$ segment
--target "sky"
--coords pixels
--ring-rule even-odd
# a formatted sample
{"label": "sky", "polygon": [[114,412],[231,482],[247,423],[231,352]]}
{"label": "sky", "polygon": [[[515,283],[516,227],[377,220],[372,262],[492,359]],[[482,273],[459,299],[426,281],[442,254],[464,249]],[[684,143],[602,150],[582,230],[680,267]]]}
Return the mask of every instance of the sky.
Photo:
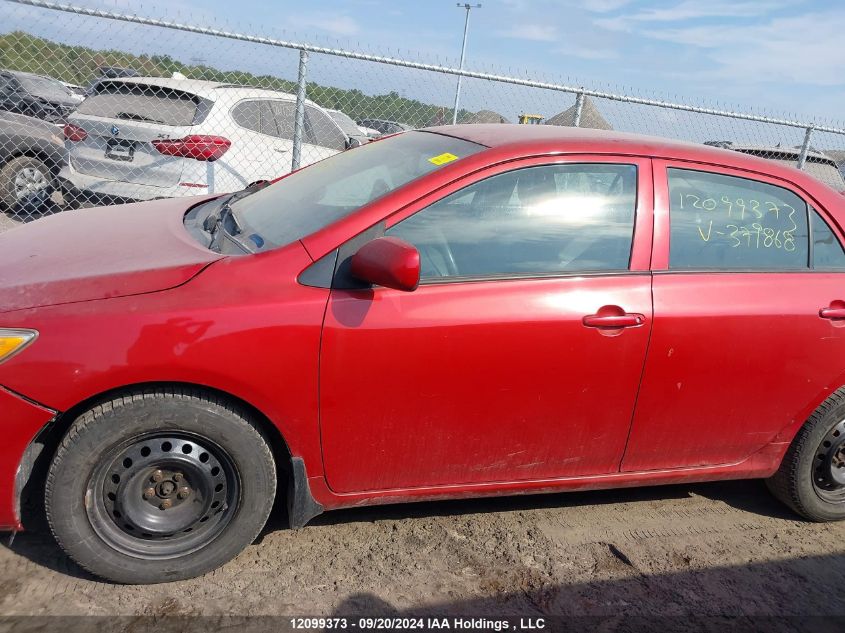
{"label": "sky", "polygon": [[[845,120],[845,2],[816,0],[487,0],[471,13],[466,66],[470,68],[528,73],[533,76],[648,95],[667,96],[787,113],[795,112],[838,121]],[[261,14],[261,21],[301,35],[317,36],[372,51],[410,51],[413,56],[427,59],[458,61],[465,12],[450,0],[328,0],[259,2],[255,0],[239,0],[235,9],[230,0],[207,0],[196,5],[224,20]]]}
{"label": "sky", "polygon": [[[807,0],[482,0],[483,7],[471,11],[466,68],[707,106],[797,117],[845,126],[845,1]],[[443,64],[458,64],[465,12],[454,1],[370,0],[169,0],[77,0],[81,4],[206,25]],[[41,19],[45,11],[0,2],[0,31],[20,27],[76,44],[126,47],[136,52],[168,52],[183,60],[203,60],[212,65],[276,74],[289,78],[295,76],[296,56],[291,50],[277,56],[254,45],[223,44],[193,35],[162,40],[161,30],[125,24],[93,29],[82,21]],[[323,57],[311,60],[310,77],[316,81],[382,93],[394,88],[401,94],[443,104],[451,103],[455,78],[401,74],[389,68]],[[496,105],[512,118],[532,96],[513,88],[507,99],[501,90]],[[470,81],[465,86],[464,105],[480,110],[490,98],[490,90]],[[548,116],[570,104],[562,99],[538,102]]]}

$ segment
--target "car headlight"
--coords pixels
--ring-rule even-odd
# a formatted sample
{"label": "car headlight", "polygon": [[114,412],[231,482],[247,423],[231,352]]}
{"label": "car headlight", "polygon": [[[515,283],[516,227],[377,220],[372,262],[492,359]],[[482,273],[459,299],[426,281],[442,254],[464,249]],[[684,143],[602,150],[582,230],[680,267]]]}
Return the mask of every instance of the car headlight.
{"label": "car headlight", "polygon": [[6,329],[0,328],[0,364],[21,351],[35,340],[38,336],[38,332],[34,330],[22,329]]}

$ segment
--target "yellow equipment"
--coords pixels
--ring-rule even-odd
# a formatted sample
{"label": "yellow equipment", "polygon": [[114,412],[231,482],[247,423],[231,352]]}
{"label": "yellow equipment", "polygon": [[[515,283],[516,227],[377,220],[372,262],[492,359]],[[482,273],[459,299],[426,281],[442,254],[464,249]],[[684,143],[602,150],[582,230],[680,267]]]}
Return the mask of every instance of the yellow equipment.
{"label": "yellow equipment", "polygon": [[519,114],[519,124],[537,125],[541,124],[544,118],[542,115],[536,114]]}

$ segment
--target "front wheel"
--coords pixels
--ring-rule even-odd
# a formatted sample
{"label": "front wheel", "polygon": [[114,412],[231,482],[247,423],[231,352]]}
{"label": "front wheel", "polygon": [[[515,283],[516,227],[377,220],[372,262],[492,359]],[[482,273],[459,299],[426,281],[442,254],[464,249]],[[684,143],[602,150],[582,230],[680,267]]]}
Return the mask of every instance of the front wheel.
{"label": "front wheel", "polygon": [[190,390],[135,393],[97,406],[75,419],[57,451],[48,474],[45,503],[50,526],[60,546],[75,562],[95,575],[117,582],[138,584],[180,580],[204,574],[233,558],[258,535],[272,508],[276,486],[276,469],[268,444],[246,413],[224,402]]}
{"label": "front wheel", "polygon": [[838,390],[817,409],[800,430],[787,451],[779,469],[767,482],[772,493],[799,514],[813,521],[835,521],[845,519],[845,390]]}
{"label": "front wheel", "polygon": [[4,208],[13,210],[20,205],[24,205],[28,199],[42,192],[51,192],[53,187],[53,176],[49,166],[39,159],[22,155],[9,161],[0,169],[0,203]]}

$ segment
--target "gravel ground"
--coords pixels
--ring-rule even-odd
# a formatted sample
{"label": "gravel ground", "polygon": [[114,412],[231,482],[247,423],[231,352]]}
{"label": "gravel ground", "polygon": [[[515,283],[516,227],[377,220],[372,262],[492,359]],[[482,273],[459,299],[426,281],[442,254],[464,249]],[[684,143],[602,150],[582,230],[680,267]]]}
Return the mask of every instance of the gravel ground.
{"label": "gravel ground", "polygon": [[39,211],[35,211],[23,212],[19,211],[15,212],[8,209],[0,209],[0,233],[16,227],[22,224],[62,210],[64,203],[61,193],[57,191],[51,195],[50,199],[53,204],[51,207],[45,206],[41,207]]}
{"label": "gravel ground", "polygon": [[6,213],[0,213],[0,232],[2,232],[18,226],[21,222],[13,216]]}
{"label": "gravel ground", "polygon": [[193,615],[311,615],[395,613],[628,616],[712,616],[845,615],[845,524],[804,523],[772,499],[761,482],[751,481],[406,505],[338,511],[324,515],[302,531],[289,531],[283,513],[275,513],[262,536],[234,561],[207,576],[182,583],[138,587],[109,585],[91,578],[64,557],[44,531],[19,534],[10,547],[6,538],[0,549],[0,615],[50,615],[119,614],[130,616]]}

